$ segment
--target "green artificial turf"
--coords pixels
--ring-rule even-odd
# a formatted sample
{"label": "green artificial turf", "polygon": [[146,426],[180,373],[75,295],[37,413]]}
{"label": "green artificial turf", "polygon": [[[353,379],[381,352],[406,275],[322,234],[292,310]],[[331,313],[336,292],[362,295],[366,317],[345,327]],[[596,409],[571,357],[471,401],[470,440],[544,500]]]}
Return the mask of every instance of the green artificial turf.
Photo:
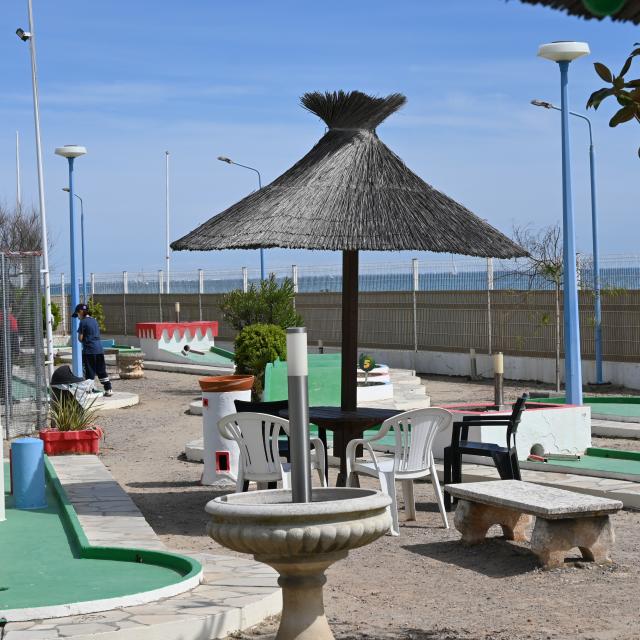
{"label": "green artificial turf", "polygon": [[560,467],[566,467],[578,469],[585,471],[591,470],[596,471],[620,474],[627,476],[638,476],[640,479],[640,452],[624,451],[612,449],[600,448],[588,448],[585,453],[579,460],[556,460],[550,459],[548,463],[537,463],[541,466]]}
{"label": "green artificial turf", "polygon": [[[640,419],[640,397],[628,396],[600,396],[596,397],[584,397],[583,404],[591,407],[593,414],[627,417],[636,417]],[[565,404],[565,398],[561,397],[553,397],[551,398],[537,399],[538,401],[546,403]]]}
{"label": "green artificial turf", "polygon": [[[198,564],[176,555],[150,551],[89,546],[77,520],[75,512],[64,495],[57,497],[56,487],[60,487],[59,482],[49,467],[46,495],[48,507],[40,510],[20,510],[15,508],[12,496],[6,494],[6,521],[0,523],[0,610],[38,607],[112,598],[156,589],[177,583],[200,568]],[[9,492],[9,468],[5,465],[6,491]]]}

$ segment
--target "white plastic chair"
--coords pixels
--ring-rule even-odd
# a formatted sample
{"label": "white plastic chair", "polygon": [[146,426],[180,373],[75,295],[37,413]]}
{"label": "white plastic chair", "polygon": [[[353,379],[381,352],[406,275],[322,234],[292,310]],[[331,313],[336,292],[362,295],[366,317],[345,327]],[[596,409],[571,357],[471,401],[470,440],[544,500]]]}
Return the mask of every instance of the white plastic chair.
{"label": "white plastic chair", "polygon": [[[281,481],[283,488],[290,488],[290,465],[279,457],[278,439],[282,430],[289,436],[289,421],[272,415],[248,412],[229,414],[218,421],[218,428],[223,438],[236,441],[239,447],[240,453],[236,492],[246,491],[250,481],[256,482],[260,490]],[[326,486],[324,446],[319,438],[309,438],[312,449],[310,456],[311,468],[317,472],[322,486]]]}
{"label": "white plastic chair", "polygon": [[[379,478],[381,490],[389,495],[392,501],[389,507],[392,519],[391,535],[399,535],[399,526],[395,482],[402,481],[405,506],[408,520],[415,520],[416,516],[413,482],[416,478],[431,476],[431,480],[445,528],[449,528],[443,497],[436,470],[432,453],[433,442],[437,434],[451,427],[452,415],[448,410],[437,408],[428,408],[404,412],[384,421],[378,433],[368,438],[352,440],[347,444],[346,455],[348,484],[352,485],[357,475],[362,474]],[[394,458],[379,459],[370,444],[385,437],[392,428],[395,436]],[[362,445],[371,458],[371,462],[360,462],[355,459],[358,445]]]}

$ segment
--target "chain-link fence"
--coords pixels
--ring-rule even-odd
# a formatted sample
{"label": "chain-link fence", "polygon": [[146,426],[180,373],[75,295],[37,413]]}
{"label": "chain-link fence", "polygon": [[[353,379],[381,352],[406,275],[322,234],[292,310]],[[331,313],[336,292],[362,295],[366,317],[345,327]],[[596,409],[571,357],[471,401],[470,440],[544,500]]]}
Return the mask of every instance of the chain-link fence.
{"label": "chain-link fence", "polygon": [[[533,272],[528,260],[502,260],[451,256],[400,262],[362,263],[359,270],[360,304],[360,344],[402,349],[460,351],[472,348],[490,353],[499,350],[514,354],[554,357],[556,343],[556,299],[562,305],[562,285],[556,293],[556,282]],[[219,307],[220,294],[236,289],[246,289],[259,281],[259,270],[242,267],[235,270],[172,272],[169,283],[164,272],[121,272],[117,274],[91,274],[87,288],[104,306],[108,334],[134,335],[136,322],[176,320],[174,303],[181,302],[180,320],[219,320],[221,340],[233,338],[233,331],[225,323]],[[602,326],[605,357],[612,360],[635,361],[640,358],[640,344],[637,339],[640,329],[640,256],[606,256],[600,259],[600,275],[602,290]],[[268,269],[280,283],[285,277],[293,280],[298,311],[303,315],[312,339],[320,339],[331,345],[340,341],[340,293],[342,286],[341,264],[318,266],[291,266]],[[578,256],[583,356],[590,357],[594,350],[593,328],[594,308],[592,259],[588,256]],[[70,294],[69,286],[60,284],[53,294]]]}
{"label": "chain-link fence", "polygon": [[[453,255],[447,258],[425,259],[401,262],[364,263],[360,265],[359,286],[361,292],[419,291],[549,290],[555,289],[553,282],[539,275],[530,275],[530,266],[525,259],[504,260],[475,258]],[[171,272],[169,280],[164,270],[143,272],[124,271],[115,273],[90,274],[86,283],[87,295],[116,294],[199,294],[222,293],[259,283],[259,269],[241,267],[236,269],[213,271],[201,269],[184,272]],[[273,273],[278,281],[288,278],[292,279],[298,293],[340,292],[342,287],[341,264],[317,266],[290,266],[270,268],[269,274]],[[640,256],[628,255],[611,255],[600,258],[600,278],[604,289],[640,289]],[[591,256],[578,256],[578,279],[581,289],[591,289],[593,281],[593,272]],[[52,296],[70,295],[71,286],[64,273],[52,278]],[[79,294],[82,298],[82,284],[78,282]]]}
{"label": "chain-link fence", "polygon": [[28,434],[45,425],[47,405],[43,340],[41,279],[40,281],[40,255],[34,254],[0,253],[0,358],[0,400],[2,423],[7,437]]}

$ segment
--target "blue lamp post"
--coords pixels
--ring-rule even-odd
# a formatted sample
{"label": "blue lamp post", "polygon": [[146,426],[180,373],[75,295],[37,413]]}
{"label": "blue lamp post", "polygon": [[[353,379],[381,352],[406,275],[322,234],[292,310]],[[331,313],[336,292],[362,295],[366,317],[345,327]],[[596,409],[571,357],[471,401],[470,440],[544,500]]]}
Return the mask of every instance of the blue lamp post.
{"label": "blue lamp post", "polygon": [[[593,265],[594,311],[594,331],[595,353],[596,384],[603,384],[602,343],[601,312],[601,290],[599,260],[599,253],[598,226],[595,168],[595,149],[593,141],[591,120],[586,116],[570,110],[569,114],[585,121],[588,126],[589,138],[590,180],[592,223]],[[532,100],[531,103],[535,106],[561,111],[560,107],[548,102],[540,100]]]}
{"label": "blue lamp post", "polygon": [[[253,171],[257,174],[258,180],[258,186],[261,190],[261,176],[260,172],[256,169],[252,167],[238,163],[225,156],[219,156],[217,159],[223,162],[244,168]],[[260,268],[261,280],[265,280],[265,272],[264,249],[260,247]]]}
{"label": "blue lamp post", "polygon": [[[56,148],[54,153],[68,159],[69,171],[69,204],[70,226],[70,277],[72,285],[71,288],[71,308],[73,311],[78,303],[78,286],[76,273],[75,248],[74,200],[73,183],[73,170],[75,158],[85,155],[87,152],[85,147],[73,145],[65,145],[64,147]],[[81,352],[77,334],[79,322],[78,318],[72,318],[71,334],[72,356],[72,368],[75,375],[82,376],[82,369]]]}
{"label": "blue lamp post", "polygon": [[[85,243],[83,199],[79,195],[74,193],[74,196],[79,200],[81,208],[80,224],[81,230],[81,257],[82,279],[82,301],[85,305],[87,303],[86,286],[85,253]],[[69,193],[70,189],[67,187],[63,187],[62,190]]]}
{"label": "blue lamp post", "polygon": [[566,403],[582,405],[582,381],[579,315],[574,216],[572,200],[569,132],[568,73],[570,62],[590,53],[588,44],[581,42],[554,42],[539,46],[538,56],[557,62],[560,68],[561,90],[562,177],[563,183],[563,268],[564,274],[563,307],[565,360]]}

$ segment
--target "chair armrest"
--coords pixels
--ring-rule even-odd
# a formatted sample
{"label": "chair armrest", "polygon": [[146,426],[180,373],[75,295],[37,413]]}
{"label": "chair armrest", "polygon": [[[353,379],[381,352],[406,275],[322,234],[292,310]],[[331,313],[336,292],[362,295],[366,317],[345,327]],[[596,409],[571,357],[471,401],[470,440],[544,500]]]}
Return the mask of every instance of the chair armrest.
{"label": "chair armrest", "polygon": [[477,420],[498,421],[511,421],[511,415],[493,415],[463,416],[463,421],[468,422]]}
{"label": "chair armrest", "polygon": [[315,450],[316,454],[324,461],[325,455],[325,449],[323,444],[320,438],[312,437],[314,438],[310,438],[310,443],[311,447]]}
{"label": "chair armrest", "polygon": [[457,446],[457,445],[461,439],[468,439],[468,431],[469,423],[458,421],[452,423],[452,435],[451,446]]}
{"label": "chair armrest", "polygon": [[510,418],[500,417],[474,417],[465,417],[463,420],[463,424],[470,426],[485,425],[509,425],[511,422]]}
{"label": "chair armrest", "polygon": [[370,440],[362,439],[354,439],[347,444],[346,453],[346,466],[347,478],[352,473],[354,462],[355,464],[357,446],[361,445],[368,452],[376,469],[379,470],[377,458],[371,445]]}

